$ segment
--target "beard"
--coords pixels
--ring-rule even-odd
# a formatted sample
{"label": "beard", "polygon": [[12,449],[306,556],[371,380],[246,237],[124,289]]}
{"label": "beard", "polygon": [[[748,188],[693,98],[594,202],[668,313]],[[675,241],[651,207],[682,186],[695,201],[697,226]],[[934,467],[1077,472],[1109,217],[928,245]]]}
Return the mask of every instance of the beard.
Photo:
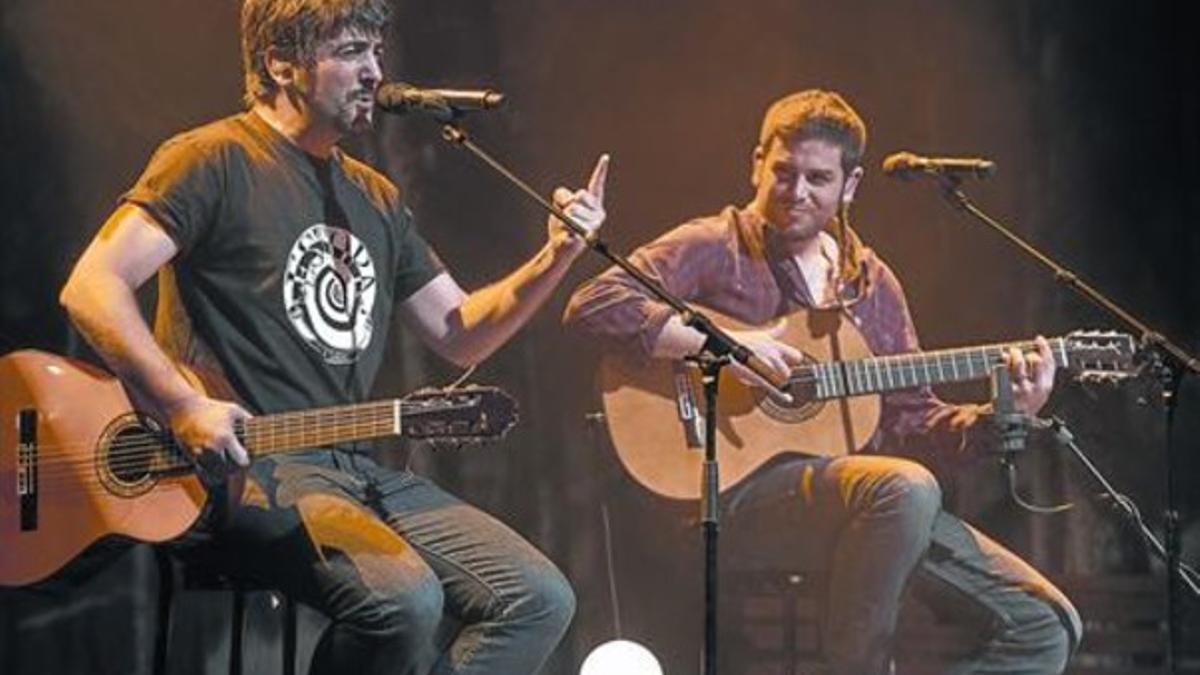
{"label": "beard", "polygon": [[798,213],[786,208],[777,208],[768,214],[766,220],[777,233],[786,239],[794,241],[802,241],[811,239],[823,231],[832,219],[832,216],[814,211],[806,211]]}

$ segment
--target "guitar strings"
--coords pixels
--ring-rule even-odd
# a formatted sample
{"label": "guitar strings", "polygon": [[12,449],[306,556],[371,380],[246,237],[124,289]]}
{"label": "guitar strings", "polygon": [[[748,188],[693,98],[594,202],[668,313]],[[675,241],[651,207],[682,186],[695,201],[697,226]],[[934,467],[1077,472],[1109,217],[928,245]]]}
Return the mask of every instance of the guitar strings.
{"label": "guitar strings", "polygon": [[[392,409],[390,403],[385,410],[378,408],[353,410],[346,414],[340,414],[332,421],[325,418],[334,416],[322,408],[320,416],[314,413],[273,415],[269,418],[253,418],[235,423],[235,430],[246,436],[254,435],[276,437],[288,439],[308,433],[319,433],[349,425],[353,426],[377,419],[390,425],[394,421],[391,415]],[[39,450],[69,450],[94,447],[95,443],[91,442],[37,445]],[[154,432],[146,431],[143,435],[149,438],[171,438],[169,432]],[[402,416],[414,416],[414,411],[405,411],[402,405]],[[137,447],[133,444],[120,444],[124,448]],[[379,419],[380,413],[384,413],[387,419]]]}
{"label": "guitar strings", "polygon": [[[983,373],[976,372],[1003,362],[1003,350],[1012,347],[1027,351],[1037,345],[1032,341],[1009,344],[916,353],[909,353],[869,357],[856,360],[806,364],[794,370],[790,382],[806,385],[817,383],[816,398],[821,399],[907,388],[940,382],[975,379]],[[1051,339],[1052,351],[1061,338]]]}
{"label": "guitar strings", "polygon": [[[170,476],[168,472],[181,469],[195,470],[194,463],[188,458],[179,456],[171,457],[169,449],[155,438],[153,442],[141,442],[134,444],[140,449],[120,452],[120,458],[106,464],[110,473],[120,474],[122,470],[142,470],[157,485]],[[88,494],[100,494],[112,492],[95,467],[95,458],[70,462],[76,466],[73,470],[63,464],[57,465],[58,472],[37,472],[37,492],[48,495],[61,494],[67,491],[75,492],[82,488]],[[390,434],[392,428],[390,424],[384,425],[367,423],[356,426],[359,436],[366,437],[363,431],[371,431],[374,438]],[[138,481],[126,482],[125,485],[136,485],[144,476],[138,476]],[[166,461],[153,462],[156,456]]]}
{"label": "guitar strings", "polygon": [[[353,416],[344,416],[337,425],[314,426],[311,420],[298,419],[266,429],[247,429],[242,435],[244,441],[262,450],[319,444],[336,439],[331,434],[344,432],[357,435],[365,431],[389,433],[393,430],[391,415],[384,419],[369,410]],[[163,433],[140,431],[118,439],[110,446],[108,466],[117,471],[124,469],[136,469],[151,457],[177,449],[170,436]],[[56,457],[37,457],[35,464],[39,479],[53,480],[60,474],[72,474],[77,468],[96,464],[96,455],[85,457],[60,456]],[[92,447],[93,443],[38,446],[40,451],[70,448]]]}
{"label": "guitar strings", "polygon": [[[165,484],[172,476],[160,472],[183,468],[194,469],[194,464],[187,458],[176,457],[174,462],[167,462],[154,466],[147,466],[143,460],[165,450],[161,435],[149,433],[138,434],[148,440],[139,439],[123,448],[121,454],[125,461],[109,462],[108,467],[146,469],[151,473],[151,487]],[[60,494],[69,489],[73,494],[83,490],[85,494],[111,493],[111,489],[104,482],[98,472],[91,470],[86,472],[72,471],[61,472],[62,464],[58,465],[60,472],[56,475],[52,472],[43,479],[43,475],[38,475],[38,491],[47,495]],[[393,428],[390,419],[360,420],[352,425],[341,425],[352,429],[353,433],[363,438],[375,438],[391,435]],[[87,460],[71,460],[76,465],[95,465],[94,458]],[[125,485],[135,486],[139,484],[134,482]],[[313,443],[319,443],[321,439],[313,439]],[[371,432],[368,436],[364,431]]]}
{"label": "guitar strings", "polygon": [[[376,417],[383,413],[389,426],[392,422],[393,405],[390,401],[371,404],[340,406],[308,411],[275,414],[236,422],[234,427],[243,435],[253,435],[278,437],[287,442],[298,433],[321,432],[347,425],[361,424],[363,416]],[[420,412],[440,412],[468,405],[442,406],[427,411],[426,406],[401,401],[401,417],[418,417]],[[70,450],[93,447],[95,442],[79,442],[75,443],[37,445],[40,450]],[[160,435],[164,438],[170,438],[170,434],[164,430]],[[58,462],[50,461],[39,465],[48,466]],[[151,439],[160,434],[146,432]],[[137,445],[122,444],[126,449]]]}
{"label": "guitar strings", "polygon": [[[236,425],[246,443],[258,447],[259,455],[283,448],[312,446],[316,447],[348,434],[366,438],[376,438],[393,434],[393,400],[364,405],[352,405],[272,415],[270,427],[247,428],[239,421]],[[193,459],[183,456],[170,457],[171,453],[180,451],[168,433],[142,431],[130,438],[119,439],[112,445],[105,465],[112,474],[130,470],[155,472],[157,479],[165,476],[160,472],[193,467]],[[79,468],[93,469],[97,459],[94,455],[86,458],[60,457],[36,462],[38,489],[45,482],[47,492],[55,492],[55,488],[70,479],[72,486],[95,487],[105,483],[95,470],[80,473]],[[417,411],[442,412],[456,408],[479,407],[477,399],[465,403],[432,405],[418,401],[400,400],[401,411],[408,409],[408,416],[419,416]],[[346,412],[333,425],[321,423],[331,417],[330,412]],[[57,447],[91,447],[92,443],[63,444]],[[44,450],[56,447],[48,444],[38,449]],[[167,460],[152,463],[154,456]]]}
{"label": "guitar strings", "polygon": [[[249,431],[241,439],[258,455],[270,454],[274,450],[287,447],[317,446],[345,435],[363,436],[369,431],[373,437],[391,434],[394,428],[391,419],[365,417],[352,421],[344,421],[335,427],[312,429],[270,430],[266,432]],[[170,460],[172,454],[185,452],[169,436],[155,432],[137,431],[120,438],[108,447],[106,466],[118,473],[124,469],[136,469],[146,465],[148,460],[157,456]],[[37,471],[39,479],[53,480],[60,475],[72,475],[78,468],[94,466],[98,457],[93,454],[86,457],[61,456],[36,458],[33,468]],[[176,459],[184,459],[186,463],[164,464],[163,468],[177,468],[187,465],[185,456],[176,454]],[[46,446],[38,449],[42,452],[54,446]]]}

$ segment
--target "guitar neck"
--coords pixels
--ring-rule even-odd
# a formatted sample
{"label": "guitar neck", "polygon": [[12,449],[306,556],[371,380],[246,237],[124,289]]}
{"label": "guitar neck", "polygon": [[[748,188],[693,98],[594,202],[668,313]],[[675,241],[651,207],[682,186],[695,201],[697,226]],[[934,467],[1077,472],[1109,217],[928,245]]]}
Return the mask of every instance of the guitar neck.
{"label": "guitar neck", "polygon": [[[1037,350],[1034,341],[1025,341],[966,348],[961,348],[816,364],[799,368],[794,378],[806,381],[814,390],[814,398],[828,399],[879,393],[936,384],[977,380],[989,377],[993,366],[1003,361],[1005,352],[1014,347],[1025,352]],[[1063,367],[1068,364],[1067,344],[1063,338],[1054,338],[1049,341],[1056,366]]]}
{"label": "guitar neck", "polygon": [[302,448],[313,448],[398,435],[402,433],[401,421],[405,406],[403,401],[397,399],[351,405],[337,406],[301,411],[267,415],[248,419],[239,426],[239,438],[252,456],[259,457]]}

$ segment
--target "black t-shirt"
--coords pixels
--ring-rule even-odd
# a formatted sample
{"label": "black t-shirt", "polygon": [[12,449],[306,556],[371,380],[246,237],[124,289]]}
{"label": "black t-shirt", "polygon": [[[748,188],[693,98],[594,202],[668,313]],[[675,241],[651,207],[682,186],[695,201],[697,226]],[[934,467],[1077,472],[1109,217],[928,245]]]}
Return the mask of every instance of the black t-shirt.
{"label": "black t-shirt", "polygon": [[338,151],[328,161],[310,157],[255,115],[248,111],[175,136],[159,148],[135,186],[122,198],[152,213],[180,250],[160,277],[159,316],[155,332],[170,355],[186,363],[215,363],[237,397],[255,413],[274,412],[361,401],[367,396],[381,362],[394,303],[402,301],[441,272],[441,264],[416,229],[396,187],[379,173]]}

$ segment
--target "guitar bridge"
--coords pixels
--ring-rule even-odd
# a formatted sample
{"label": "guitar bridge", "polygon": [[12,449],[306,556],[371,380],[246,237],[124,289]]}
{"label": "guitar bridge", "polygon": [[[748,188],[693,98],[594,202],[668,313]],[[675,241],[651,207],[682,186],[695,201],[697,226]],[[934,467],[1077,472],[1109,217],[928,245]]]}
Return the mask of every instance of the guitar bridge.
{"label": "guitar bridge", "polygon": [[704,447],[704,421],[696,404],[692,381],[692,377],[688,374],[689,367],[682,363],[675,363],[674,368],[673,378],[676,395],[675,399],[678,418],[683,428],[687,447],[695,449],[700,449]]}
{"label": "guitar bridge", "polygon": [[16,475],[17,479],[17,492],[19,503],[20,531],[36,530],[38,521],[38,501],[37,423],[38,417],[35,409],[23,409],[18,412],[16,422],[18,434],[17,459]]}

